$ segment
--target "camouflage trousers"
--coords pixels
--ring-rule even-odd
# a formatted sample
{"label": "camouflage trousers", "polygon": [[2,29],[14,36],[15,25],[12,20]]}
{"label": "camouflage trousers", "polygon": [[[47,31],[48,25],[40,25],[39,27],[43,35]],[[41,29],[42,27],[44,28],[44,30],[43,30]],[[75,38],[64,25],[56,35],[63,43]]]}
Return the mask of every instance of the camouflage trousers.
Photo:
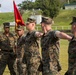
{"label": "camouflage trousers", "polygon": [[47,60],[45,64],[45,62],[43,62],[43,70],[42,75],[60,75],[59,71],[57,70],[55,65],[52,64],[52,62],[47,63],[49,62]]}
{"label": "camouflage trousers", "polygon": [[29,57],[25,58],[27,59],[27,75],[39,75],[39,71],[38,70],[40,63],[40,57],[39,59],[36,55],[36,58],[35,56],[33,57]]}
{"label": "camouflage trousers", "polygon": [[76,75],[76,66],[74,65],[72,66],[71,64],[69,69],[68,67],[68,71],[64,74],[67,75]]}
{"label": "camouflage trousers", "polygon": [[1,55],[0,62],[0,75],[3,75],[3,73],[6,67],[7,64],[8,66],[8,68],[10,72],[10,75],[16,75],[16,74],[13,67],[15,59],[15,56],[11,54],[6,53],[2,53]]}
{"label": "camouflage trousers", "polygon": [[57,74],[53,73],[48,72],[50,73],[42,73],[42,75],[61,75],[59,71]]}
{"label": "camouflage trousers", "polygon": [[19,60],[15,60],[14,67],[14,69],[16,73],[16,75],[26,75],[26,64],[24,63],[22,63],[22,58],[16,58]]}

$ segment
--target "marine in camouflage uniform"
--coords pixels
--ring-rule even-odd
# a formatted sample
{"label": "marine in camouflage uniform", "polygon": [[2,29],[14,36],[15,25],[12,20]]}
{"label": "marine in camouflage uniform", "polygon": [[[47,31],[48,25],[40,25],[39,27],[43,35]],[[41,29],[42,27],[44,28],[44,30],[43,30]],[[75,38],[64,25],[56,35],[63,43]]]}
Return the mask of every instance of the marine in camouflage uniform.
{"label": "marine in camouflage uniform", "polygon": [[73,21],[70,23],[72,26],[73,37],[72,38],[69,44],[68,51],[68,71],[64,74],[67,75],[76,75],[76,17],[73,17]]}
{"label": "marine in camouflage uniform", "polygon": [[61,38],[70,40],[71,38],[71,37],[64,33],[59,31],[53,31],[51,27],[51,26],[53,22],[53,20],[51,18],[47,17],[42,17],[42,19],[41,26],[44,32],[43,37],[42,35],[41,41],[42,55],[43,68],[43,72],[42,75],[60,75],[59,70],[60,72],[61,68],[59,61],[59,46],[60,48],[59,42],[59,38]]}
{"label": "marine in camouflage uniform", "polygon": [[3,75],[3,73],[6,67],[7,64],[8,66],[9,71],[10,69],[10,75],[16,75],[15,71],[14,70],[13,66],[15,59],[15,55],[13,51],[13,48],[15,43],[15,39],[12,33],[9,32],[10,25],[7,21],[6,23],[3,23],[4,27],[4,33],[0,34],[0,46],[1,52],[0,50],[1,54],[0,65],[0,75]]}
{"label": "marine in camouflage uniform", "polygon": [[[16,49],[16,56],[17,54],[16,60],[14,66],[15,66],[15,70],[17,75],[26,75],[26,64],[22,62],[26,60],[23,60],[24,52],[24,45],[23,45],[19,47],[21,49],[18,49],[20,50]],[[18,45],[24,37],[25,36],[24,33],[24,27],[19,25],[18,26],[16,30],[17,30],[18,39],[17,37],[17,43],[16,41],[17,45]]]}
{"label": "marine in camouflage uniform", "polygon": [[39,38],[42,34],[36,31],[35,30],[35,20],[31,18],[28,18],[27,20],[28,22],[26,24],[26,28],[27,28],[29,32],[27,33],[25,38],[24,38],[20,44],[20,47],[22,43],[23,44],[24,42],[25,46],[25,53],[26,61],[27,71],[27,75],[38,75],[38,70],[40,63],[40,59],[39,46],[39,42],[38,44],[39,39],[38,36]]}

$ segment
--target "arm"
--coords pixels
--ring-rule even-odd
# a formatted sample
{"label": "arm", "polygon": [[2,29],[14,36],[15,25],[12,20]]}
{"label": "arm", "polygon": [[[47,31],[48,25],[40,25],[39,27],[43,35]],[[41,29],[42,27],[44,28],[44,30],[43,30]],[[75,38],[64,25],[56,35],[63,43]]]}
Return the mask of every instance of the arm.
{"label": "arm", "polygon": [[44,34],[40,32],[36,32],[35,35],[35,36],[39,38]]}
{"label": "arm", "polygon": [[71,40],[72,38],[72,37],[63,32],[57,31],[55,33],[57,37],[61,38],[62,39]]}

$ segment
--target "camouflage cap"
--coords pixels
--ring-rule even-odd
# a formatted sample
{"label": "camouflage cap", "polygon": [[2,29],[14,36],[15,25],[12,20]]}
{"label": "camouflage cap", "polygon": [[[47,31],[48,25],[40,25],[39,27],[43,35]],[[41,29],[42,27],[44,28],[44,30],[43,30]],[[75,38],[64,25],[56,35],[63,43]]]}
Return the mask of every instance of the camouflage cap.
{"label": "camouflage cap", "polygon": [[18,25],[17,28],[18,32],[20,30],[24,30],[24,26]]}
{"label": "camouflage cap", "polygon": [[47,17],[42,17],[42,19],[41,23],[52,24],[53,22],[53,20],[51,18]]}
{"label": "camouflage cap", "polygon": [[10,27],[10,23],[9,22],[5,22],[4,24],[3,22],[4,27]]}
{"label": "camouflage cap", "polygon": [[[69,24],[72,25],[75,23],[76,23],[76,17],[73,17],[72,22]],[[76,25],[76,24],[75,24],[75,25]]]}
{"label": "camouflage cap", "polygon": [[26,24],[28,23],[32,23],[37,21],[33,18],[28,18]]}

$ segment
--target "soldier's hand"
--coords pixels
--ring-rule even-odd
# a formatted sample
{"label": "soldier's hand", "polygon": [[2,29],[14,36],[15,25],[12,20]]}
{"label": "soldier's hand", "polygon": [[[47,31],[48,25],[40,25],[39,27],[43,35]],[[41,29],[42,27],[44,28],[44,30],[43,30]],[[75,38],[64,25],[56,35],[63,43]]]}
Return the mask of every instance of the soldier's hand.
{"label": "soldier's hand", "polygon": [[40,37],[44,34],[40,32],[36,32],[35,35],[36,37]]}

